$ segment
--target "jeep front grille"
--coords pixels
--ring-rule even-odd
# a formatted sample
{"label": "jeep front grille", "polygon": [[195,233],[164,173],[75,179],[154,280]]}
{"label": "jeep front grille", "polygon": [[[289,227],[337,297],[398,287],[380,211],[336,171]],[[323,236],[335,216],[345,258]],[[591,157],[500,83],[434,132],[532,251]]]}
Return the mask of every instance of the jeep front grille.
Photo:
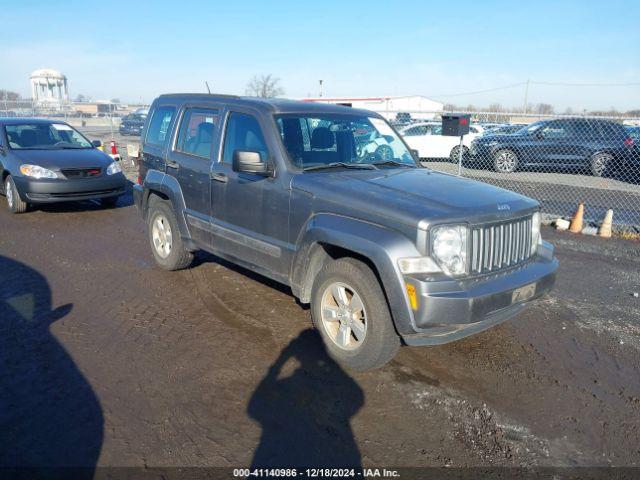
{"label": "jeep front grille", "polygon": [[496,271],[516,265],[525,261],[531,256],[532,227],[532,219],[530,216],[525,218],[471,228],[471,273],[484,273]]}

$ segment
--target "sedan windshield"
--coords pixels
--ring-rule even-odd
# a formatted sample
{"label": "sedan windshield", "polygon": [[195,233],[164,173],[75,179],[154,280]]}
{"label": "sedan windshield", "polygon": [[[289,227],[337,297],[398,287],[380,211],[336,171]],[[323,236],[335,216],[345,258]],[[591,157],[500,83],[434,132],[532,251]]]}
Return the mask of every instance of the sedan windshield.
{"label": "sedan windshield", "polygon": [[92,148],[92,144],[81,134],[70,126],[62,123],[23,123],[19,124],[5,125],[5,131],[7,136],[9,147],[13,149],[49,150],[54,149],[77,149]]}
{"label": "sedan windshield", "polygon": [[351,166],[368,168],[397,167],[417,167],[416,163],[408,149],[392,128],[384,120],[373,117],[350,115],[322,115],[306,116],[295,114],[276,116],[277,123],[283,143],[293,164],[306,170],[321,170],[325,168],[347,168]]}

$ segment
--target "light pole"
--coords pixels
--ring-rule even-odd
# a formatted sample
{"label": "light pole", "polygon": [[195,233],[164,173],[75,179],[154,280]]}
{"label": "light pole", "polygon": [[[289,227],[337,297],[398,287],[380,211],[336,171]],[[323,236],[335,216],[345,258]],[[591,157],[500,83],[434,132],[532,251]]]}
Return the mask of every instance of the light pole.
{"label": "light pole", "polygon": [[319,80],[319,86],[320,88],[319,93],[319,97],[322,98],[323,96],[323,80]]}

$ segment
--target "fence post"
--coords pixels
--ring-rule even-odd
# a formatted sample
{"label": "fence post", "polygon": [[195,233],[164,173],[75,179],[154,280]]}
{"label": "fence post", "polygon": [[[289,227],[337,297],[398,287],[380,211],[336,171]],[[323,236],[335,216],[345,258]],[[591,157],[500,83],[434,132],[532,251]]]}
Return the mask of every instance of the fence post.
{"label": "fence post", "polygon": [[463,153],[463,135],[462,137],[461,135],[460,140],[458,155],[458,176],[461,176],[462,165]]}

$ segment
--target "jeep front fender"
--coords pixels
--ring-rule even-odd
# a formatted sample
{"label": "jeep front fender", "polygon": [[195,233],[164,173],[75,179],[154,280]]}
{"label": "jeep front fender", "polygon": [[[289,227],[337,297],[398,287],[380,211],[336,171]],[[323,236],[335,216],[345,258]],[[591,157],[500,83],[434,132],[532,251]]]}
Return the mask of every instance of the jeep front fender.
{"label": "jeep front fender", "polygon": [[414,333],[413,318],[402,275],[399,270],[398,258],[421,256],[413,242],[399,232],[371,223],[347,217],[331,214],[318,214],[310,219],[301,233],[292,268],[291,279],[292,289],[302,302],[310,302],[310,295],[316,271],[313,264],[317,256],[317,249],[322,249],[322,245],[338,247],[353,252],[366,258],[372,262],[376,269],[388,302],[398,333]]}

